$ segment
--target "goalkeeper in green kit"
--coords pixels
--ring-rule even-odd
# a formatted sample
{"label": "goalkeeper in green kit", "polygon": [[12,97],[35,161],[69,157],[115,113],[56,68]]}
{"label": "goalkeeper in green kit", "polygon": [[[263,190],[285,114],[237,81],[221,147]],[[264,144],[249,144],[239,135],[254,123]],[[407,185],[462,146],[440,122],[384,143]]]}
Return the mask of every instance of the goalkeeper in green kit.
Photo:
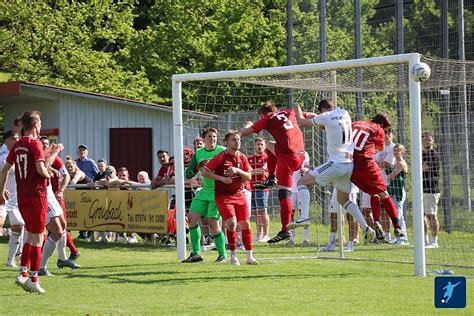
{"label": "goalkeeper in green kit", "polygon": [[[225,238],[219,223],[220,215],[216,205],[214,192],[215,180],[203,177],[203,187],[196,195],[191,204],[188,216],[189,224],[190,236],[192,251],[189,257],[181,262],[188,263],[199,262],[203,260],[201,253],[201,229],[199,225],[201,217],[208,218],[211,232],[219,255],[215,262],[226,262],[227,260],[225,245]],[[186,178],[190,179],[196,175],[207,163],[211,159],[218,154],[227,148],[217,145],[217,141],[218,133],[216,129],[212,128],[207,128],[202,135],[204,142],[204,147],[196,151],[189,165],[186,170]]]}

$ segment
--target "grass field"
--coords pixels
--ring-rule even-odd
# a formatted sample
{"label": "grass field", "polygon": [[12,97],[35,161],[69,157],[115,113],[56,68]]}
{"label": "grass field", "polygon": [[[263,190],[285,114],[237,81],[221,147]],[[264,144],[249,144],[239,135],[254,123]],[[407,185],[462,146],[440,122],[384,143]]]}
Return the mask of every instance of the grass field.
{"label": "grass field", "polygon": [[[57,276],[40,279],[47,292],[44,296],[28,294],[14,284],[15,271],[2,266],[0,270],[0,280],[1,314],[63,314],[157,314],[161,315],[184,314],[220,315],[225,314],[259,314],[263,315],[300,314],[314,315],[341,314],[423,315],[458,313],[468,315],[474,315],[474,282],[472,278],[468,278],[468,307],[462,310],[436,310],[433,303],[434,277],[413,277],[413,265],[363,261],[352,261],[332,259],[296,259],[296,257],[314,257],[315,248],[256,245],[255,256],[261,261],[259,266],[235,266],[213,263],[217,253],[210,251],[204,253],[205,261],[197,264],[181,264],[176,258],[176,249],[154,246],[106,244],[77,242],[82,254],[79,262],[82,266],[80,270],[57,269],[55,265],[56,255],[51,259],[50,270]],[[0,252],[3,258],[7,251],[7,241],[3,237],[0,241]],[[464,271],[457,269],[456,274],[462,275]],[[241,262],[246,254],[240,252]]]}

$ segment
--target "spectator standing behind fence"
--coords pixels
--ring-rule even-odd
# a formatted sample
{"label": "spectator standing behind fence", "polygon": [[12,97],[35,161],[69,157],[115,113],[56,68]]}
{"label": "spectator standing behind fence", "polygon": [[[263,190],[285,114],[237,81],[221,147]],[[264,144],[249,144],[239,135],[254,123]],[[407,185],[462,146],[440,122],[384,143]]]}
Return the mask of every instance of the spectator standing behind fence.
{"label": "spectator standing behind fence", "polygon": [[107,162],[103,159],[99,159],[97,163],[98,168],[98,172],[94,178],[93,177],[93,181],[97,181],[106,177],[105,173],[107,166]]}
{"label": "spectator standing behind fence", "polygon": [[409,245],[407,234],[407,228],[403,210],[403,205],[406,197],[405,186],[406,177],[408,170],[408,166],[403,156],[405,152],[405,147],[401,144],[395,144],[393,147],[393,154],[395,161],[393,167],[386,167],[385,172],[389,181],[387,189],[388,192],[392,198],[397,208],[398,214],[398,219],[404,236],[396,237],[389,242],[393,244]]}
{"label": "spectator standing behind fence", "polygon": [[82,170],[90,179],[94,179],[96,175],[98,172],[98,167],[95,161],[89,158],[88,157],[88,147],[84,144],[82,144],[78,146],[78,148],[77,152],[78,158],[74,161],[76,161],[78,168]]}
{"label": "spectator standing behind fence", "polygon": [[270,239],[269,234],[269,216],[267,212],[269,192],[269,188],[259,189],[255,189],[253,184],[262,182],[266,180],[268,176],[267,167],[266,143],[264,139],[260,138],[256,138],[254,141],[255,151],[254,155],[250,156],[248,159],[252,169],[251,173],[252,177],[250,182],[252,194],[251,206],[255,213],[257,230],[256,237],[256,241],[266,242]]}
{"label": "spectator standing behind fence", "polygon": [[[437,217],[438,205],[440,197],[439,181],[440,161],[440,156],[438,151],[434,147],[434,138],[432,134],[428,132],[424,132],[422,135],[422,142],[423,150],[422,154],[423,202],[425,218],[424,220],[425,236],[425,242],[426,248],[438,248],[438,242],[439,222]],[[428,235],[428,227],[431,227],[431,231],[432,237],[431,242],[429,242]]]}
{"label": "spectator standing behind fence", "polygon": [[158,160],[161,166],[159,170],[157,175],[151,184],[151,188],[154,189],[166,184],[170,184],[174,183],[174,166],[170,163],[170,159],[169,154],[167,150],[162,149],[157,151]]}

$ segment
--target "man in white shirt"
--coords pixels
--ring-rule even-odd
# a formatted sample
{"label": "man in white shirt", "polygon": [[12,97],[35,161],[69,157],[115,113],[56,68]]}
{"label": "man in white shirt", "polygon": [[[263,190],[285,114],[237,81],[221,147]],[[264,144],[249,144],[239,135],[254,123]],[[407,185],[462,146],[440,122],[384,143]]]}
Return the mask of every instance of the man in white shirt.
{"label": "man in white shirt", "polygon": [[374,230],[368,226],[358,206],[349,199],[349,195],[351,191],[351,178],[353,167],[353,162],[352,157],[353,153],[352,132],[352,122],[349,114],[345,109],[336,108],[334,103],[330,99],[326,98],[321,100],[318,105],[319,115],[311,114],[312,119],[305,119],[298,103],[294,108],[297,114],[298,122],[301,126],[308,126],[317,125],[326,131],[327,152],[329,160],[325,163],[308,172],[298,183],[298,185],[312,185],[316,183],[320,185],[326,185],[331,183],[337,188],[337,200],[341,206],[349,212],[360,224],[365,234],[365,243],[370,242],[374,236]]}
{"label": "man in white shirt", "polygon": [[[4,264],[8,267],[17,267],[14,258],[21,253],[23,241],[23,233],[24,221],[18,208],[16,193],[17,191],[15,173],[15,165],[10,168],[7,182],[5,188],[10,194],[10,199],[0,206],[0,216],[8,214],[12,231],[9,239],[8,250],[8,255],[7,262]],[[10,130],[3,135],[3,139],[5,148],[0,156],[0,171],[5,164],[5,162],[10,150],[20,137],[14,131]]]}

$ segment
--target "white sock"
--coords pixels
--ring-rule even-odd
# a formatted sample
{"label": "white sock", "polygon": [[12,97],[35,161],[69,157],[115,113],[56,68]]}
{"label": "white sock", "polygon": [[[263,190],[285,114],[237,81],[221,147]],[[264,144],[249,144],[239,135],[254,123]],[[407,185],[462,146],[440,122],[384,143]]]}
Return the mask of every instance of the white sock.
{"label": "white sock", "polygon": [[66,236],[67,232],[65,231],[58,242],[57,245],[58,258],[63,261],[67,260],[66,247],[66,243],[67,239]]}
{"label": "white sock", "polygon": [[336,233],[334,232],[332,232],[330,233],[329,244],[335,244],[336,238]]}
{"label": "white sock", "polygon": [[236,255],[236,251],[234,250],[232,251],[231,249],[230,253],[231,257],[235,257]]}
{"label": "white sock", "polygon": [[349,199],[349,201],[344,204],[346,205],[343,205],[343,208],[347,210],[356,220],[360,225],[361,226],[364,233],[365,233],[367,226],[367,224],[363,215],[361,211],[357,205],[351,201]]}
{"label": "white sock", "polygon": [[309,228],[304,228],[303,231],[303,240],[308,240],[309,242],[310,232]]}
{"label": "white sock", "polygon": [[391,233],[390,232],[386,232],[384,233],[385,237],[385,240],[389,241],[390,239],[391,241]]}
{"label": "white sock", "polygon": [[301,218],[302,220],[309,219],[309,214],[310,196],[310,192],[307,186],[299,186],[298,189],[298,196],[300,204],[301,212]]}
{"label": "white sock", "polygon": [[18,251],[17,251],[16,255],[20,255],[22,252],[24,246],[26,242],[27,231],[23,226],[22,232],[20,238]]}
{"label": "white sock", "polygon": [[290,240],[295,241],[296,233],[297,232],[293,229],[288,231],[290,232],[290,236],[291,234]]}
{"label": "white sock", "polygon": [[429,244],[429,238],[427,234],[425,236],[425,244]]}
{"label": "white sock", "polygon": [[13,261],[16,254],[20,245],[21,233],[15,232],[12,231],[12,232],[9,238],[8,247],[8,261]]}
{"label": "white sock", "polygon": [[46,268],[49,259],[52,255],[56,249],[57,245],[57,242],[55,241],[50,237],[48,237],[43,247],[41,263],[41,268]]}
{"label": "white sock", "polygon": [[438,241],[438,236],[432,236],[432,243],[437,243]]}
{"label": "white sock", "polygon": [[252,258],[253,256],[253,251],[251,250],[246,250],[247,259],[248,258]]}

